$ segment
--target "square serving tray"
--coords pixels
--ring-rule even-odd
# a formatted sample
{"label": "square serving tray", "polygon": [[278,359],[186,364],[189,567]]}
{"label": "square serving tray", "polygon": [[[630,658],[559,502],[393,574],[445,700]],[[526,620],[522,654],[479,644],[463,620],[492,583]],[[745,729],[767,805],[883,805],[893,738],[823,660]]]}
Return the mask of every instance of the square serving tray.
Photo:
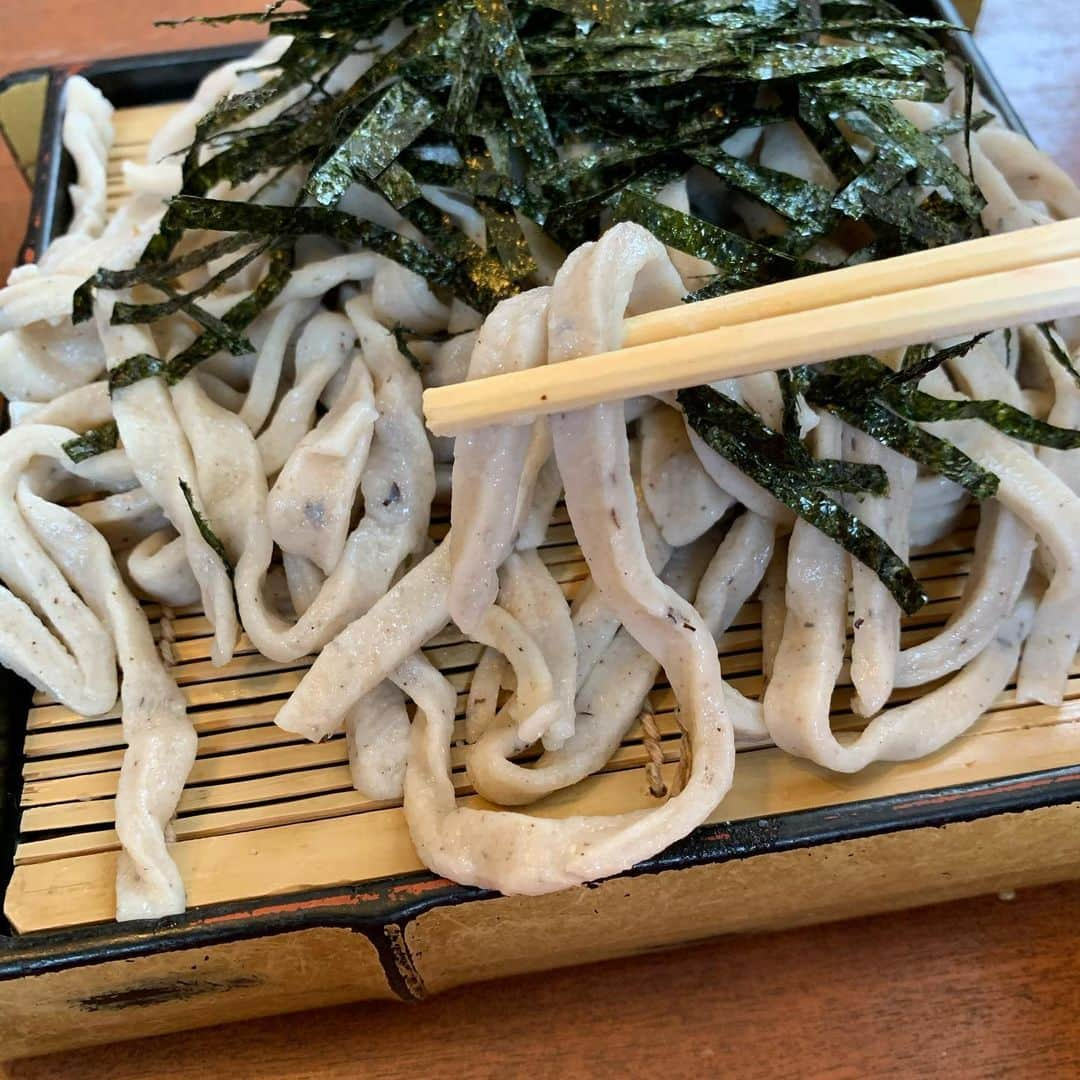
{"label": "square serving tray", "polygon": [[[177,817],[175,853],[188,886],[190,910],[181,916],[146,923],[114,923],[112,800],[122,747],[116,713],[86,721],[0,672],[0,780],[3,790],[0,875],[6,921],[0,940],[0,1058],[367,998],[417,999],[461,983],[656,949],[728,933],[800,925],[1080,876],[1080,668],[1076,668],[1063,707],[1017,706],[1011,688],[969,734],[922,762],[872,767],[856,777],[836,776],[770,748],[740,753],[734,789],[711,821],[675,847],[613,879],[546,897],[508,897],[447,882],[423,870],[410,845],[399,805],[366,801],[350,788],[342,738],[313,747],[275,728],[271,719],[308,664],[274,665],[243,644],[229,667],[214,670],[208,660],[206,621],[199,612],[148,608],[157,633],[174,641],[176,672],[200,735],[199,758]],[[117,105],[117,143],[110,161],[110,198],[122,198],[119,162],[137,154],[171,102],[187,97],[208,69],[247,50],[230,48],[96,63],[79,69]],[[8,83],[39,84],[45,105],[25,258],[32,258],[67,221],[70,170],[59,136],[63,81],[74,69],[49,69],[15,75]],[[549,801],[547,813],[608,812],[650,804],[641,730],[634,729],[604,773]],[[973,517],[952,537],[917,558],[932,603],[904,627],[910,641],[943,622],[960,594],[970,555]],[[726,676],[747,693],[760,689],[760,633],[756,603],[749,603],[720,643]],[[566,521],[555,524],[542,554],[571,595],[585,572]],[[433,641],[427,653],[464,690],[477,651],[449,630]],[[669,779],[675,771],[679,744],[668,690],[652,694]],[[966,35],[953,44],[974,64],[985,94],[1008,123],[1020,126]],[[848,690],[834,700],[834,722],[851,728]],[[935,11],[955,19],[951,3],[940,0]],[[459,793],[471,794],[460,772]]]}

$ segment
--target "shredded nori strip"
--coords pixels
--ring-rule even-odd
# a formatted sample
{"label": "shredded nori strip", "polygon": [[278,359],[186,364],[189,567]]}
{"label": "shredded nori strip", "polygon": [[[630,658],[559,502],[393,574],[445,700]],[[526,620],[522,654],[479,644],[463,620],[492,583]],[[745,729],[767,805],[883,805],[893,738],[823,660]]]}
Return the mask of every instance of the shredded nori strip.
{"label": "shredded nori strip", "polygon": [[708,386],[679,391],[678,401],[692,427],[705,442],[797,514],[835,541],[877,575],[906,613],[912,614],[925,604],[927,597],[909,568],[881,536],[865,525],[801,473],[784,469],[762,452],[763,446],[747,416],[756,417],[733,401]]}
{"label": "shredded nori strip", "polygon": [[62,444],[64,451],[73,462],[80,463],[97,455],[116,448],[119,443],[119,434],[116,422],[111,420],[89,430],[79,437],[67,441]]}
{"label": "shredded nori strip", "polygon": [[883,376],[883,385],[909,385],[914,386],[926,375],[940,367],[946,361],[964,356],[988,336],[990,332],[983,332],[969,339],[933,352],[926,349],[907,350],[901,369]]}
{"label": "shredded nori strip", "polygon": [[1046,324],[1039,324],[1039,330],[1046,341],[1053,357],[1072,377],[1075,383],[1080,387],[1080,373],[1071,361],[1068,351],[1058,338],[1053,328]]}
{"label": "shredded nori strip", "polygon": [[213,530],[204,516],[195,505],[193,495],[189,486],[182,478],[178,478],[178,484],[199,532],[203,539],[219,558],[223,564],[230,579],[234,577],[234,568],[228,557],[223,543]]}
{"label": "shredded nori strip", "polygon": [[[791,222],[789,235],[759,246],[796,255],[848,215],[885,234],[886,250],[908,250],[976,234],[977,194],[936,145],[946,132],[920,133],[894,110],[892,97],[942,101],[946,93],[943,54],[929,33],[948,24],[906,16],[882,0],[693,0],[675,5],[659,0],[317,0],[299,11],[244,14],[294,38],[265,85],[224,99],[200,124],[185,163],[184,194],[202,195],[220,181],[238,182],[297,163],[311,166],[306,189],[329,207],[357,177],[375,186],[414,223],[423,215],[419,184],[432,182],[488,200],[489,251],[476,254],[450,240],[458,226],[441,223],[431,241],[440,252],[466,265],[451,275],[409,266],[480,308],[529,284],[533,269],[511,224],[511,207],[524,212],[565,248],[596,236],[606,220],[607,204],[649,172],[670,180],[703,159],[731,185],[764,202]],[[834,201],[816,186],[725,153],[719,143],[741,127],[786,119],[800,123],[848,192]],[[345,90],[328,95],[325,76],[399,17],[413,29]],[[745,251],[733,251],[705,292],[727,291],[792,273],[775,255],[747,274]],[[146,282],[188,225],[170,214],[143,259]],[[836,123],[858,115],[879,155],[864,166]],[[425,135],[444,139],[459,163],[418,166],[412,150]],[[258,123],[260,110],[307,84],[311,90],[274,120]],[[915,184],[930,180],[946,193],[942,204],[915,201]],[[592,155],[556,154],[557,146],[592,145]],[[475,172],[476,145],[485,143],[492,156]],[[726,222],[705,219],[705,224],[728,231]]]}
{"label": "shredded nori strip", "polygon": [[257,237],[244,233],[237,232],[198,248],[181,257],[159,265],[143,264],[131,270],[117,270],[100,269],[76,290],[73,300],[73,322],[78,324],[91,317],[93,293],[95,289],[123,289],[142,283],[158,286],[174,281],[181,276],[218,258],[234,252],[255,242]]}
{"label": "shredded nori strip", "polygon": [[167,286],[157,286],[170,294],[170,299],[156,304],[135,304],[118,301],[114,307],[111,319],[113,325],[145,324],[154,322],[178,311],[184,311],[207,329],[215,332],[233,355],[243,355],[253,352],[254,348],[245,337],[197,306],[194,301],[213,293],[230,278],[266,252],[269,243],[263,243],[256,246],[206,281],[203,285],[185,294],[179,294]]}
{"label": "shredded nori strip", "polygon": [[[940,145],[952,135],[969,136],[990,117],[974,114],[970,74],[963,115],[921,133],[893,106],[893,99],[946,100],[945,54],[933,35],[948,24],[909,16],[882,0],[352,0],[309,0],[298,7],[222,17],[263,23],[293,40],[261,86],[224,98],[200,123],[184,160],[182,189],[134,271],[101,272],[76,293],[76,319],[91,315],[93,289],[151,285],[168,298],[163,303],[118,305],[120,319],[151,319],[184,310],[206,331],[175,358],[132,357],[109,373],[113,389],[153,374],[174,382],[215,351],[242,346],[248,324],[286,284],[294,239],[308,234],[369,248],[422,275],[444,300],[453,295],[481,312],[536,282],[537,268],[519,223],[523,215],[565,249],[595,238],[614,220],[636,220],[673,248],[715,264],[716,275],[691,284],[697,299],[826,269],[817,251],[840,248],[849,265],[981,235],[982,195]],[[948,356],[922,351],[905,372],[804,368],[783,379],[785,430],[769,433],[772,466],[798,491],[884,490],[884,472],[813,460],[797,436],[796,394],[833,395],[832,406],[874,415],[886,441],[985,490],[989,477],[947,443],[923,433],[900,411],[931,407],[909,387]],[[835,192],[762,166],[756,152],[736,158],[725,141],[741,130],[792,122],[805,134],[839,182]],[[197,303],[206,292],[182,290],[182,275],[250,245],[270,245],[275,263],[253,294],[216,320]],[[255,205],[200,198],[216,185],[274,178],[297,166],[307,170],[303,190],[322,205]],[[423,235],[419,243],[331,208],[355,181],[379,191]],[[469,199],[486,221],[486,246],[475,245],[458,223],[423,197],[423,185],[437,185]],[[367,49],[398,19],[409,29],[347,88],[330,90],[329,78],[344,58]],[[761,236],[730,213],[731,191],[742,193],[779,215]],[[656,203],[660,187],[685,175],[691,180],[689,214]],[[867,556],[911,602],[912,582],[871,542]],[[170,258],[179,239],[196,228],[225,234],[186,256]],[[1023,429],[1058,446],[1070,438],[1034,421]],[[814,503],[836,532],[849,531],[830,503]],[[987,407],[985,417],[1020,431],[1018,418]],[[1051,338],[1055,358],[1080,380],[1064,350]],[[713,190],[695,192],[693,176],[708,176]],[[399,328],[395,335],[406,356],[412,335]],[[273,120],[262,110],[284,104]]]}
{"label": "shredded nori strip", "polygon": [[1080,449],[1080,431],[1051,425],[1034,417],[1020,409],[999,400],[962,400],[943,399],[915,389],[886,386],[882,388],[882,395],[891,408],[907,419],[918,422],[928,422],[973,419],[981,420],[1012,438],[1038,445],[1064,450]]}
{"label": "shredded nori strip", "polygon": [[[1080,448],[1080,431],[1051,425],[1005,402],[994,400],[944,399],[917,389],[914,384],[902,379],[904,372],[895,373],[870,356],[848,358],[828,365],[825,373],[815,373],[807,396],[816,403],[832,407],[870,407],[876,399],[899,417],[917,423],[970,419],[978,419],[1018,440],[1062,450]],[[955,355],[972,348],[973,339],[940,352]],[[917,455],[914,449],[901,451],[931,467],[935,467]],[[939,440],[955,454],[961,452],[943,440]],[[930,360],[936,359],[941,353],[934,353]],[[920,366],[929,361],[917,360]],[[935,469],[946,475],[945,469]]]}
{"label": "shredded nori strip", "polygon": [[739,283],[740,287],[793,276],[796,268],[791,258],[721,227],[665,206],[646,196],[632,185],[621,190],[611,202],[612,221],[632,221],[645,227],[664,243],[678,250],[716,264],[725,281]]}
{"label": "shredded nori strip", "polygon": [[[145,378],[160,376],[170,385],[175,385],[200,363],[219,351],[225,343],[212,331],[207,331],[174,357],[167,360],[145,354],[138,354],[123,361],[108,371],[110,395]],[[246,326],[269,305],[285,286],[291,273],[293,251],[291,243],[281,243],[270,252],[270,268],[251,294],[236,304],[223,316],[222,321],[230,331]]]}
{"label": "shredded nori strip", "polygon": [[361,122],[323,163],[308,182],[307,189],[322,206],[334,206],[352,182],[365,179],[374,181],[393,165],[400,154],[428,128],[438,113],[436,106],[413,86],[403,80],[391,85]]}
{"label": "shredded nori strip", "polygon": [[998,487],[998,477],[979,465],[955,446],[926,432],[867,395],[861,385],[847,392],[838,386],[835,377],[816,377],[808,391],[810,401],[829,409],[846,422],[862,430],[878,441],[965,488],[979,499],[994,497]]}

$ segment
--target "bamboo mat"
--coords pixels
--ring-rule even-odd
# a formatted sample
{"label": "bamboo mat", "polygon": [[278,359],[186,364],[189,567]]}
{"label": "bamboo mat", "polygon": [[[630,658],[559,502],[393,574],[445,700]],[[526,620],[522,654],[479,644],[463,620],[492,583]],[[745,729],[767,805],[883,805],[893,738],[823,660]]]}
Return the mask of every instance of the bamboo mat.
{"label": "bamboo mat", "polygon": [[[281,664],[261,657],[243,637],[231,664],[217,669],[210,663],[211,628],[197,609],[167,612],[148,604],[155,634],[172,638],[176,676],[199,736],[198,757],[174,820],[174,853],[184,877],[191,906],[361,881],[420,869],[399,803],[367,800],[351,787],[343,737],[313,745],[275,727],[273,717],[304,674],[310,659]],[[5,913],[20,933],[112,919],[115,863],[114,799],[123,745],[117,711],[87,720],[38,693],[30,710],[25,748],[21,827],[14,874],[5,899]],[[740,752],[733,790],[712,817],[714,821],[743,819],[973,782],[1080,762],[1080,670],[1076,667],[1062,708],[1017,704],[1011,685],[969,733],[920,763],[874,766],[855,776],[834,775],[770,747]],[[644,766],[649,759],[636,724],[602,773],[529,809],[533,813],[560,817],[575,813],[611,813],[654,805]],[[904,647],[933,636],[956,607],[967,575],[976,516],[972,509],[955,534],[912,557],[913,567],[931,599],[922,611],[904,621]],[[758,698],[762,688],[759,606],[751,600],[718,644],[726,679],[747,696]],[[117,113],[117,140],[109,164],[110,204],[124,194],[120,163],[125,157],[140,160],[149,135],[174,106],[156,106]],[[465,696],[480,649],[449,626],[424,651],[458,689],[459,740]],[[588,574],[564,512],[559,510],[540,554],[571,599]],[[671,691],[660,682],[651,695],[668,782],[677,768],[679,741]],[[855,732],[863,722],[850,711],[851,685],[842,679],[833,699],[834,727]],[[482,806],[467,782],[460,740],[452,753],[458,795]],[[894,693],[894,705],[926,691],[918,688]],[[443,537],[448,524],[437,520],[432,527],[433,540]]]}

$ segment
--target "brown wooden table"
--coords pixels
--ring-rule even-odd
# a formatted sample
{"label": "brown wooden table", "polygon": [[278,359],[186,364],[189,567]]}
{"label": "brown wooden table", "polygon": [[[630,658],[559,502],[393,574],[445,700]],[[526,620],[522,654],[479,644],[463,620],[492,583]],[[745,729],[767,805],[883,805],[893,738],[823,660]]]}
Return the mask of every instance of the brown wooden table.
{"label": "brown wooden table", "polygon": [[[1022,893],[1009,903],[992,897],[829,926],[726,940],[684,950],[462,989],[418,1006],[367,1004],[235,1025],[10,1064],[9,1077],[33,1080],[226,1077],[230,1080],[423,1076],[433,1078],[628,1076],[820,1077],[836,1080],[865,1077],[1063,1077],[1080,1075],[1080,883]],[[10,71],[38,64],[247,39],[250,27],[153,29],[151,18],[259,7],[255,0],[109,0],[105,4],[63,0],[3,0],[0,4],[0,65]],[[1008,91],[1020,102],[1080,90],[1080,24],[1073,0],[1023,0],[1028,30],[1023,49],[1010,54],[1004,35],[988,42]],[[21,183],[0,147],[0,268],[10,260],[24,227],[27,202]],[[1072,56],[1072,88],[1049,82],[1059,55]],[[1059,144],[1080,147],[1080,108],[1055,117],[1074,128]],[[985,0],[1001,36],[1016,24],[996,10],[1010,0]],[[1041,42],[1033,26],[1054,28]]]}

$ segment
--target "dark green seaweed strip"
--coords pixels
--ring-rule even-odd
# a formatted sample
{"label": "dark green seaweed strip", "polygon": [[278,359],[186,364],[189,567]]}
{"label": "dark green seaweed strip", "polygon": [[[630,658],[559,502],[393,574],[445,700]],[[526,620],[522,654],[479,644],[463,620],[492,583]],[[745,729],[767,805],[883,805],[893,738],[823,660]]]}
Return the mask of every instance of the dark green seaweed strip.
{"label": "dark green seaweed strip", "polygon": [[399,210],[411,202],[423,196],[419,186],[413,176],[396,160],[376,178],[375,183],[381,193],[394,208]]}
{"label": "dark green seaweed strip", "polygon": [[878,441],[940,475],[944,476],[965,488],[979,499],[994,497],[998,487],[998,478],[947,441],[937,438],[893,412],[859,388],[846,392],[836,386],[835,377],[819,376],[814,381],[808,393],[813,403],[826,407],[846,422],[862,430]]}
{"label": "dark green seaweed strip", "polygon": [[477,206],[481,210],[486,223],[489,248],[493,246],[509,277],[516,282],[523,282],[537,271],[537,266],[527,241],[513,213],[499,208],[483,200],[478,200]]}
{"label": "dark green seaweed strip", "polygon": [[363,221],[349,214],[321,207],[284,207],[179,196],[171,202],[170,212],[181,227],[191,229],[234,231],[269,237],[297,237],[305,235],[320,235],[346,243],[358,243],[400,263],[437,284],[452,284],[455,267],[448,260],[414,242],[370,222]]}
{"label": "dark green seaweed strip", "polygon": [[254,344],[241,332],[232,330],[228,325],[188,297],[178,294],[166,285],[165,292],[173,299],[179,301],[179,311],[186,315],[205,330],[213,334],[230,354],[236,356],[245,356],[255,352]]}
{"label": "dark green seaweed strip", "polygon": [[108,379],[110,394],[130,386],[144,379],[159,376],[167,379],[169,361],[147,354],[138,354],[127,358],[109,371]]}
{"label": "dark green seaweed strip", "polygon": [[179,258],[162,264],[144,264],[133,269],[118,271],[102,268],[80,285],[75,292],[73,300],[73,323],[85,322],[92,314],[93,291],[98,288],[123,289],[142,283],[154,285],[173,281],[177,278],[224,255],[230,254],[257,241],[257,236],[238,233],[198,248]]}
{"label": "dark green seaweed strip", "polygon": [[967,175],[973,188],[977,187],[975,179],[973,160],[971,150],[971,139],[973,120],[973,110],[975,90],[975,82],[974,67],[966,60],[963,65],[964,73],[965,100],[963,116],[963,125],[965,154],[968,165]]}
{"label": "dark green seaweed strip", "polygon": [[332,102],[335,129],[329,145],[309,174],[305,189],[324,205],[332,205],[344,190],[342,183],[342,161],[338,154],[360,126],[367,113],[365,106],[368,100],[379,88],[398,75],[408,62],[439,45],[461,20],[467,8],[460,0],[452,0],[447,5],[437,8],[398,45],[384,53],[351,87]]}
{"label": "dark green seaweed strip", "polygon": [[[939,149],[935,141],[920,131],[891,105],[871,100],[865,100],[860,103],[861,111],[870,119],[873,129],[872,136],[879,145],[884,140],[909,158],[912,167],[918,169],[921,180],[929,184],[943,186],[970,216],[977,217],[985,206],[985,201],[976,187],[960,170],[950,158]],[[855,118],[849,115],[848,120],[855,126]]]}
{"label": "dark green seaweed strip", "polygon": [[427,129],[438,114],[436,105],[404,79],[390,87],[353,130],[319,166],[309,179],[306,189],[322,206],[334,206],[351,184],[366,179],[375,180],[394,163],[398,156]]}
{"label": "dark green seaweed strip", "polygon": [[230,125],[238,124],[304,83],[312,82],[321,69],[331,70],[353,49],[351,39],[326,43],[298,39],[291,42],[285,53],[273,66],[281,68],[279,74],[253,89],[222,98],[196,125],[194,138],[184,161],[183,172],[186,178],[198,168],[200,149],[206,146],[211,137],[220,133]]}
{"label": "dark green seaweed strip", "polygon": [[965,341],[931,352],[927,350],[909,351],[905,354],[903,365],[899,371],[889,372],[883,375],[883,385],[915,385],[924,377],[947,361],[960,358],[968,353],[988,336],[990,332],[983,332]]}
{"label": "dark green seaweed strip", "polygon": [[804,477],[779,467],[762,452],[761,440],[746,417],[755,415],[710,387],[704,386],[678,392],[678,401],[693,428],[706,443],[800,516],[839,544],[876,574],[906,613],[912,614],[925,604],[927,597],[909,568],[882,538]]}
{"label": "dark green seaweed strip", "polygon": [[1080,431],[1056,426],[1037,419],[1024,411],[999,400],[986,400],[944,399],[907,387],[886,386],[881,389],[882,397],[894,411],[907,419],[917,422],[928,422],[973,419],[981,420],[1012,438],[1038,445],[1064,450],[1080,448]]}
{"label": "dark green seaweed strip", "polygon": [[251,344],[218,320],[207,313],[195,309],[195,301],[213,293],[228,280],[266,252],[269,242],[264,242],[257,245],[213,276],[202,285],[186,294],[179,294],[164,284],[157,287],[172,294],[168,300],[154,304],[135,304],[124,302],[116,302],[111,319],[113,325],[147,324],[182,310],[187,312],[200,323],[229,342],[229,348],[236,356],[254,351]]}
{"label": "dark green seaweed strip", "polygon": [[1072,362],[1066,349],[1062,344],[1049,324],[1039,324],[1039,330],[1045,339],[1054,358],[1072,377],[1074,381],[1080,388],[1080,374]]}
{"label": "dark green seaweed strip", "polygon": [[791,175],[747,162],[728,153],[718,146],[705,146],[688,151],[695,160],[718,174],[731,186],[747,193],[803,229],[809,225],[815,233],[824,233],[831,225],[835,216],[832,210],[833,195],[829,190]]}
{"label": "dark green seaweed strip", "polygon": [[828,459],[819,460],[812,457],[801,438],[798,403],[798,395],[807,393],[813,374],[810,367],[802,365],[795,368],[782,370],[777,373],[783,402],[782,432],[787,444],[787,450],[793,469],[803,472],[811,482],[825,489],[854,493],[867,492],[876,495],[887,495],[889,489],[887,472],[879,466]]}
{"label": "dark green seaweed strip", "polygon": [[822,488],[847,493],[866,493],[883,497],[889,493],[888,475],[881,466],[870,463],[859,463],[833,459],[818,459],[809,458],[810,464],[806,474],[811,483]]}
{"label": "dark green seaweed strip", "polygon": [[191,489],[182,478],[178,478],[180,489],[187,504],[193,519],[202,538],[218,557],[224,566],[231,580],[234,574],[234,569],[228,557],[223,543],[213,530],[206,519],[195,505]]}
{"label": "dark green seaweed strip", "polygon": [[451,131],[459,135],[464,135],[475,111],[484,74],[482,55],[485,49],[484,36],[476,12],[470,12],[467,17],[461,40],[459,44],[452,85],[445,112],[445,125]]}
{"label": "dark green seaweed strip", "polygon": [[543,166],[555,161],[555,145],[545,111],[536,87],[510,12],[504,0],[473,0],[479,19],[489,62],[499,80],[509,108],[511,122],[518,141],[532,162]]}
{"label": "dark green seaweed strip", "polygon": [[271,0],[262,11],[233,13],[219,15],[191,16],[179,19],[155,20],[153,25],[157,27],[174,28],[190,24],[201,24],[209,26],[224,25],[239,21],[246,21],[260,23],[270,22],[279,9],[284,6],[285,0]]}
{"label": "dark green seaweed strip", "polygon": [[665,244],[685,253],[714,263],[724,277],[734,277],[744,283],[755,283],[794,275],[796,264],[791,258],[721,227],[665,206],[646,196],[631,186],[622,189],[610,203],[613,222],[631,221],[643,226]]}
{"label": "dark green seaweed strip", "polygon": [[962,115],[950,118],[935,125],[926,131],[926,136],[936,142],[939,142],[952,135],[967,131],[976,132],[994,119],[994,115],[987,111],[972,114],[969,125],[966,116]]}
{"label": "dark green seaweed strip", "polygon": [[[111,393],[149,377],[160,376],[170,385],[175,385],[200,363],[220,350],[225,344],[214,332],[207,331],[174,357],[167,360],[141,353],[126,359],[109,371],[109,389]],[[287,282],[291,272],[292,258],[292,245],[283,243],[270,251],[270,268],[253,292],[233,306],[221,320],[231,332],[245,327],[275,299]]]}
{"label": "dark green seaweed strip", "polygon": [[[293,254],[293,245],[288,242],[283,242],[270,251],[270,265],[267,272],[252,293],[237,303],[225,313],[222,320],[230,330],[235,330],[249,325],[254,318],[269,306],[285,286],[291,274]],[[195,366],[216,353],[224,346],[222,340],[212,332],[206,332],[180,353],[169,360],[165,375],[167,383],[174,384],[182,380]]]}
{"label": "dark green seaweed strip", "polygon": [[119,434],[116,422],[111,420],[89,430],[79,437],[63,442],[62,447],[69,458],[77,464],[102,453],[116,448],[119,442]]}

